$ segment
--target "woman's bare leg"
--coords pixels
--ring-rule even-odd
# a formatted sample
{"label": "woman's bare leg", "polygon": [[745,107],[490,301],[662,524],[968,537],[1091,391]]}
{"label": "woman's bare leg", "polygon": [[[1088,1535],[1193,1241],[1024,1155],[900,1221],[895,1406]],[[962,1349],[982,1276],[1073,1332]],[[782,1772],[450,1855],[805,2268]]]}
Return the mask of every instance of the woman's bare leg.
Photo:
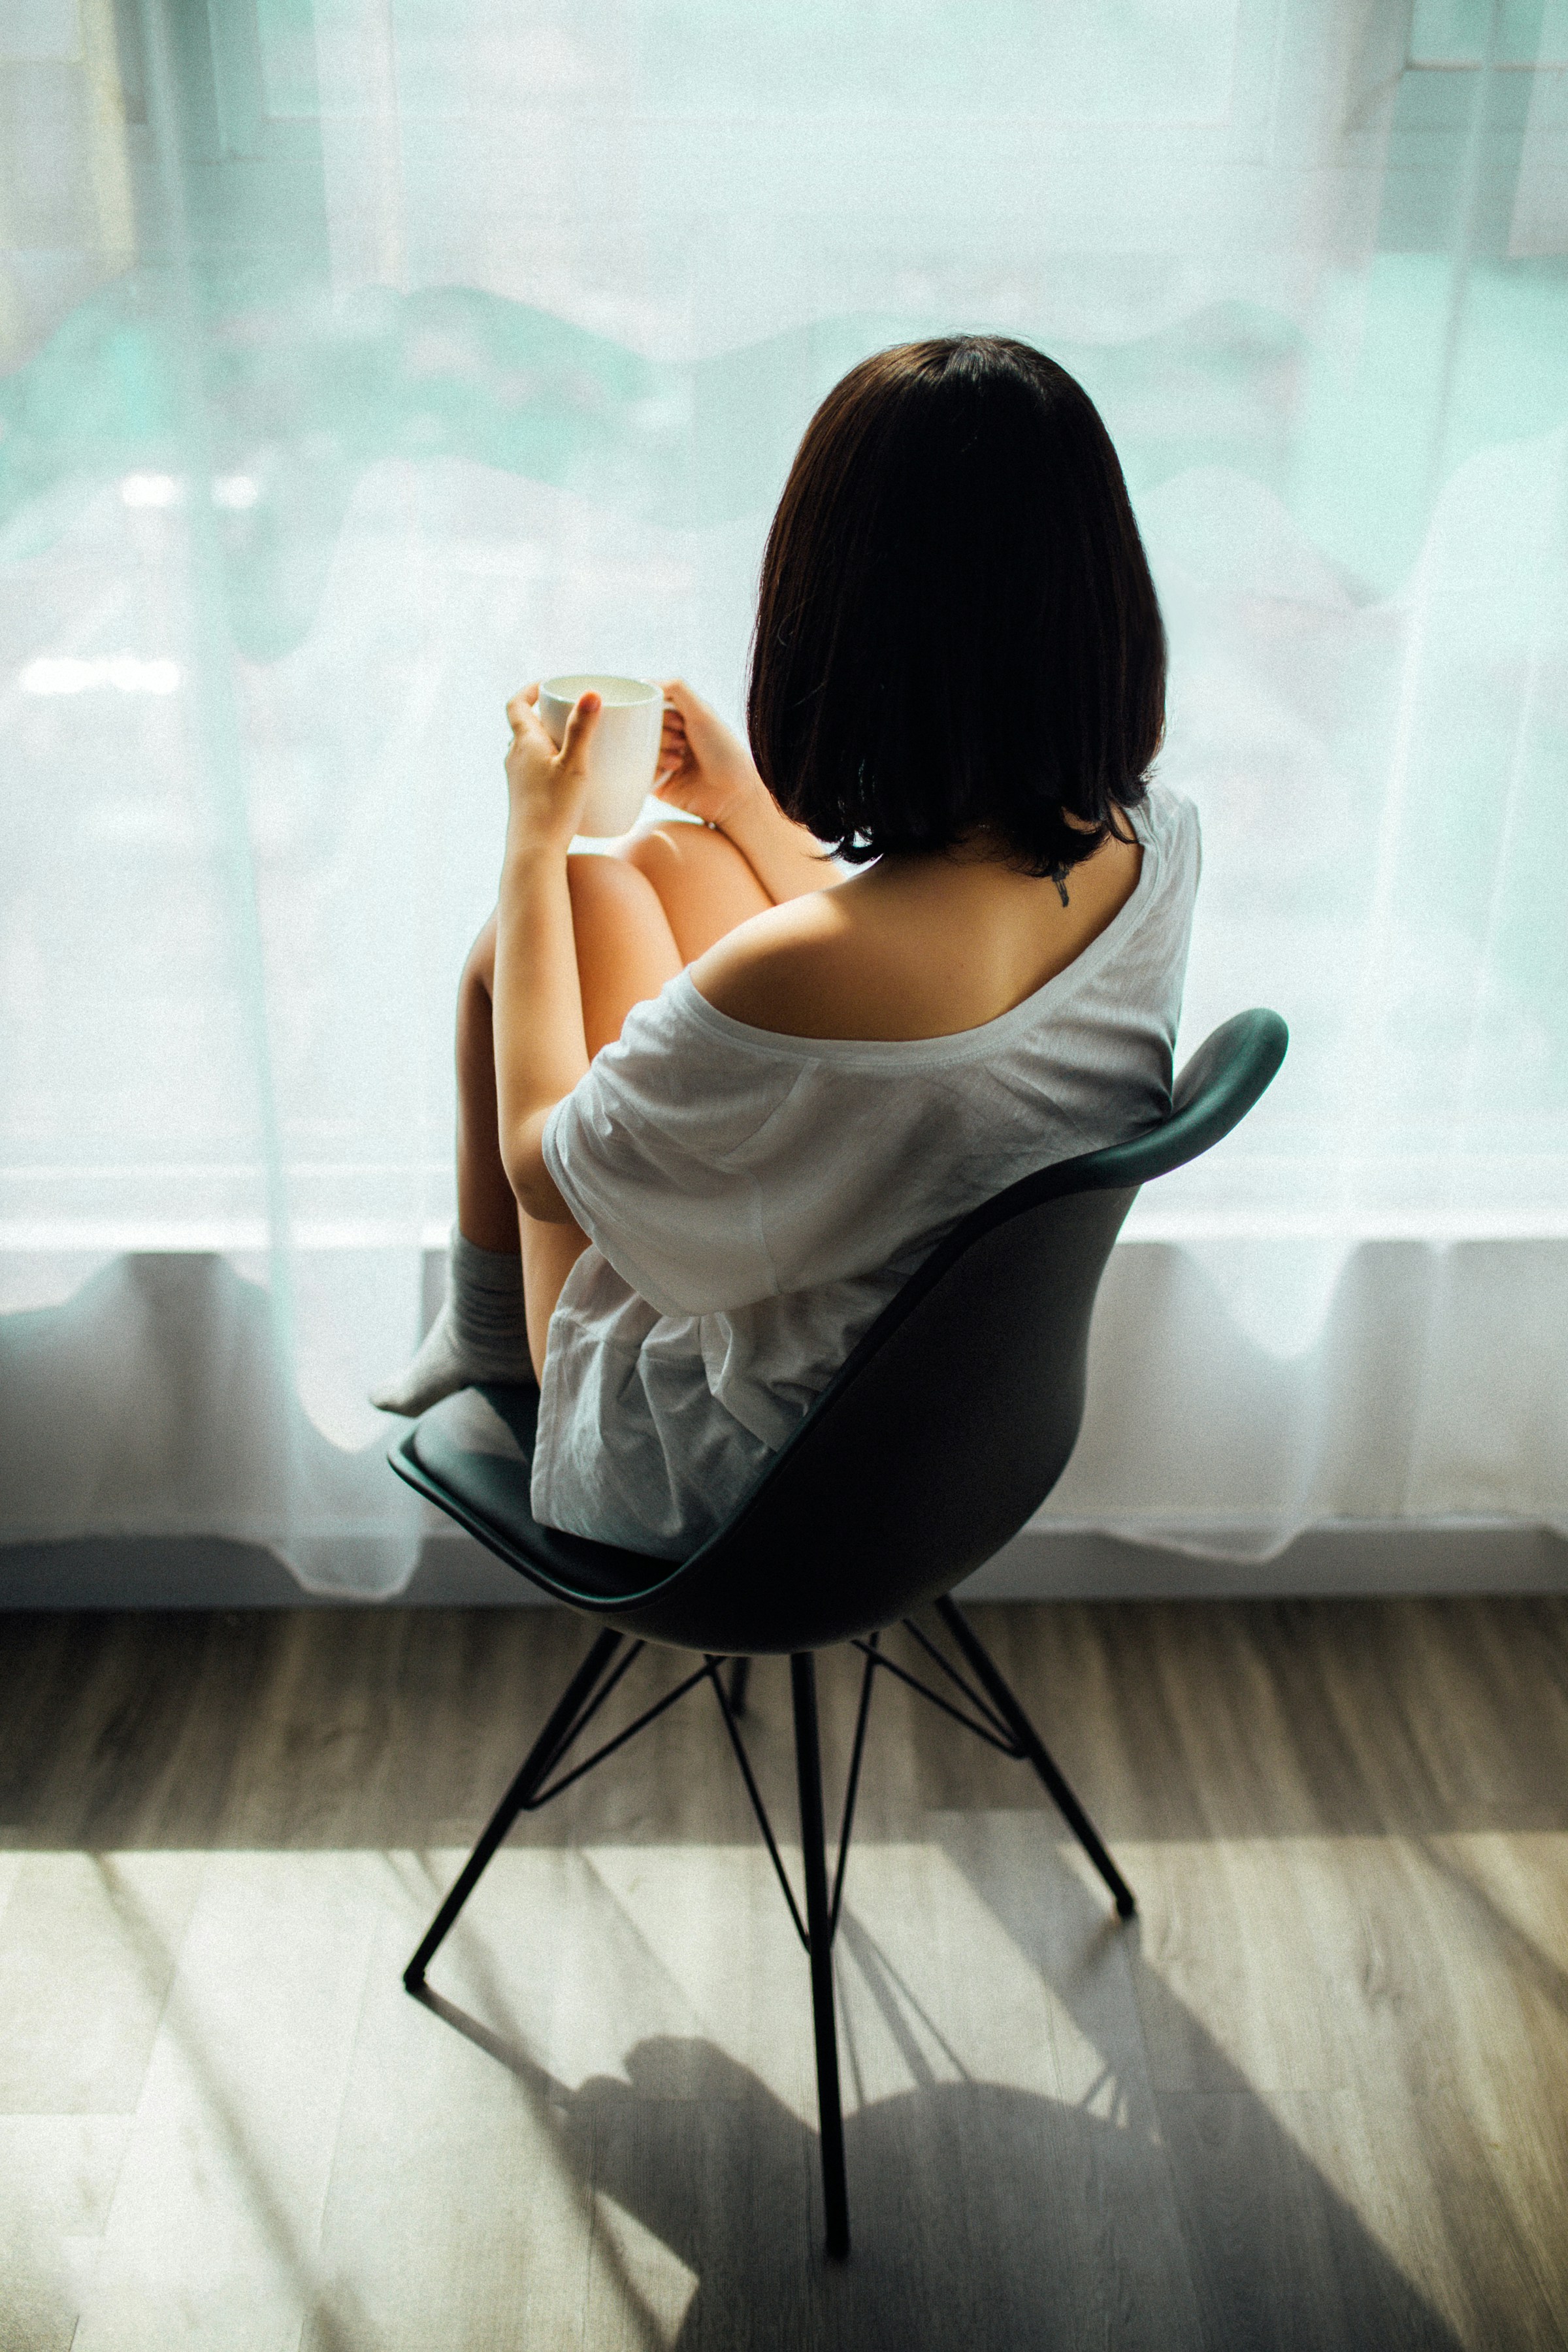
{"label": "woman's bare leg", "polygon": [[[681,957],[657,895],[641,874],[612,857],[582,853],[567,860],[587,1050],[590,1059],[605,1045],[616,1040],[633,1004],[653,997],[681,969]],[[522,1257],[524,1302],[530,1354],[536,1378],[542,1381],[549,1323],[570,1269],[587,1244],[587,1238],[574,1223],[545,1223],[515,1208]]]}
{"label": "woman's bare leg", "polygon": [[742,922],[773,904],[745,858],[721,833],[705,825],[674,822],[627,838],[613,855],[646,877],[658,898],[684,965],[696,960]]}
{"label": "woman's bare leg", "polygon": [[501,1163],[493,1040],[492,1001],[497,923],[493,913],[479,933],[465,962],[458,984],[456,1028],[458,1225],[463,1236],[479,1247],[500,1255],[517,1252],[517,1204]]}
{"label": "woman's bare leg", "polygon": [[[772,904],[746,862],[721,835],[694,825],[676,824],[631,839],[622,851],[607,856],[579,853],[567,860],[589,1055],[617,1037],[631,1006],[657,995],[667,981],[742,919]],[[574,1223],[544,1223],[520,1211],[506,1177],[500,1152],[492,1023],[495,925],[493,916],[475,941],[460,981],[457,1024],[458,1229],[467,1240],[495,1253],[521,1252],[529,1348],[536,1376],[542,1376],[548,1324],[567,1275],[587,1241]]]}
{"label": "woman's bare leg", "polygon": [[[631,1004],[655,994],[681,967],[681,956],[656,894],[641,874],[616,858],[579,854],[567,860],[589,1057],[617,1036]],[[493,997],[496,920],[492,914],[473,943],[459,982],[456,1034],[458,1097],[457,1181],[459,1232],[479,1246],[498,1253],[515,1253],[519,1246],[519,1208],[501,1164],[493,1039]]]}

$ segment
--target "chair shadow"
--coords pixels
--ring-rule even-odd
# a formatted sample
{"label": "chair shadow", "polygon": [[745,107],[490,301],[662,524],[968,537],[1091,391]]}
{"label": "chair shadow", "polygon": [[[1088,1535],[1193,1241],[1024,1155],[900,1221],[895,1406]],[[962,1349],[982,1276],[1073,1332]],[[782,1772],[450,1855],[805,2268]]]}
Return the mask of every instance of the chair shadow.
{"label": "chair shadow", "polygon": [[[513,2042],[427,1987],[417,1999],[519,2079],[587,2198],[609,2197],[665,2246],[697,2281],[674,2342],[678,2352],[800,2352],[803,2346],[868,2352],[1051,2352],[1092,2343],[1169,2352],[1184,2346],[1329,2352],[1458,2352],[1458,2341],[1257,2101],[1245,2160],[1261,2192],[1226,2213],[1219,2258],[1195,2278],[1181,2235],[1149,2210],[1152,2131],[995,2083],[929,2079],[846,2116],[853,2250],[845,2264],[825,2257],[817,2137],[751,2072],[707,2040],[650,2036],[626,2053],[623,2077],[593,2078],[570,2091]],[[1300,2296],[1304,2271],[1321,2283],[1315,2305]],[[1279,2200],[1281,2168],[1293,2176],[1289,2205]]]}

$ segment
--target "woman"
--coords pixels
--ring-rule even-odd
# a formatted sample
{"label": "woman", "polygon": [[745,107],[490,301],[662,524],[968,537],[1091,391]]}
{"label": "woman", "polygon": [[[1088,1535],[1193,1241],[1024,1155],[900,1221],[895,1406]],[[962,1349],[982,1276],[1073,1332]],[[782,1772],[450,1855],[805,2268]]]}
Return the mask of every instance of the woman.
{"label": "woman", "polygon": [[466,965],[458,1004],[458,1213],[448,1307],[406,1373],[375,1401],[411,1413],[469,1381],[536,1375],[542,1387],[531,1506],[542,1523],[678,1559],[721,1524],[901,1281],[966,1211],[1034,1168],[1127,1136],[1164,1114],[1200,852],[1192,807],[1146,780],[1163,730],[1164,636],[1117,457],[1088,395],[1056,364],[1018,341],[966,336],[895,348],[857,366],[813,418],[788,481],[764,556],[747,708],[750,751],[681,681],[668,685],[661,798],[696,818],[631,835],[611,855],[571,855],[598,702],[583,697],[556,753],[525,692],[510,703],[510,819],[498,907]]}

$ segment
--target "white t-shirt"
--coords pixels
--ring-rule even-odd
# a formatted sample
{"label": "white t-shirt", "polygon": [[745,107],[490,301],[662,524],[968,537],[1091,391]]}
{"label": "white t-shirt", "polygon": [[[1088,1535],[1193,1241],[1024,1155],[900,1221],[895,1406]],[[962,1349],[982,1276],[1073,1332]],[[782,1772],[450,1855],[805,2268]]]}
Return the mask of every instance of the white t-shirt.
{"label": "white t-shirt", "polygon": [[1158,785],[1131,817],[1144,851],[1138,885],[1112,921],[1068,968],[998,1019],[954,1035],[898,1042],[824,1041],[763,1032],[715,1010],[684,971],[639,1006],[545,1124],[542,1156],[590,1244],[571,1270],[550,1325],[531,1502],[540,1523],[668,1559],[685,1558],[724,1521],[888,1300],[946,1233],[970,1210],[1033,1170],[1131,1136],[1165,1115],[1200,853],[1196,811]]}

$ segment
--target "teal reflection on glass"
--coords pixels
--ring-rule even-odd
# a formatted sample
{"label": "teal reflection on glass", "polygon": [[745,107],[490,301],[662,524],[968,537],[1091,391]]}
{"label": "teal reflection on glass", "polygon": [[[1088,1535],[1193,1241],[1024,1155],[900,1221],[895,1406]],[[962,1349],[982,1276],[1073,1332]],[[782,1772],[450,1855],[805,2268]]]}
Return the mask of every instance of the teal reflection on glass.
{"label": "teal reflection on glass", "polygon": [[[132,1146],[102,1134],[102,1164],[215,1164],[250,1128],[232,1073],[180,1092],[162,1036],[210,978],[192,844],[159,794],[207,790],[247,827],[264,1014],[234,1054],[267,1059],[281,1150],[314,1168],[438,1164],[446,1151],[445,1038],[423,1031],[406,1099],[384,1003],[412,1007],[483,907],[482,723],[523,663],[677,667],[734,708],[762,535],[806,418],[849,364],[891,341],[966,328],[1025,335],[1077,373],[1105,413],[1145,525],[1171,623],[1173,686],[1166,774],[1201,802],[1211,853],[1193,982],[1194,1018],[1246,997],[1284,1002],[1299,1034],[1289,1082],[1260,1115],[1256,1198],[1431,1207],[1472,1198],[1521,1218],[1568,1198],[1568,997],[1557,806],[1567,761],[1568,0],[1425,0],[1347,19],[1308,0],[967,0],[845,9],[812,0],[503,6],[499,0],[87,0],[8,16],[0,48],[6,142],[1,188],[0,560],[19,720],[7,788],[16,965],[10,1048],[40,1075],[7,1146],[16,1165],[55,1165],[99,1115],[68,1076],[84,1034],[163,1110]],[[57,812],[80,803],[83,844],[132,838],[181,972],[134,1034],[58,992],[73,873]],[[429,962],[379,964],[361,1000],[342,944],[390,874]],[[105,880],[104,953],[143,953],[120,932]],[[166,705],[114,681],[179,675]],[[107,761],[119,800],[80,798]]]}

